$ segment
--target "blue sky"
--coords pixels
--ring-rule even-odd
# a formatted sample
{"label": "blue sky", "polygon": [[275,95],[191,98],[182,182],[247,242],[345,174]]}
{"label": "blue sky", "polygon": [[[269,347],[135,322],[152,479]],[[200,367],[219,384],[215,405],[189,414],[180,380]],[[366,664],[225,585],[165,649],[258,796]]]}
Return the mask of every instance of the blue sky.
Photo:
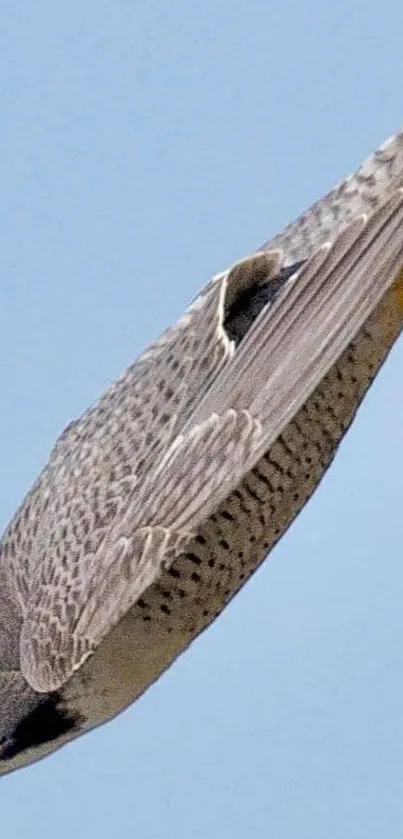
{"label": "blue sky", "polygon": [[[4,0],[0,14],[0,214],[1,315],[0,520],[4,527],[43,464],[56,437],[185,305],[212,274],[256,247],[357,165],[378,143],[399,128],[402,118],[402,9],[397,0],[328,4],[312,0],[284,2],[169,2],[20,2]],[[44,837],[174,839],[346,839],[403,836],[402,628],[402,387],[403,343],[399,343],[373,388],[330,473],[298,521],[229,609],[143,698],[118,719],[37,765],[0,780],[1,831],[15,839]]]}

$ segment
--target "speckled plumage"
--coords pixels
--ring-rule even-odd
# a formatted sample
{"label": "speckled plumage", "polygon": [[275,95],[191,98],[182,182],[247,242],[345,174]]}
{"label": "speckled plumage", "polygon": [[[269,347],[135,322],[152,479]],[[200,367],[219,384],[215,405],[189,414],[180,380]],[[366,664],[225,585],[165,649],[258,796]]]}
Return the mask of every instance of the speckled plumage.
{"label": "speckled plumage", "polygon": [[0,773],[33,761],[77,734],[113,716],[142,693],[206,625],[214,619],[273,547],[318,485],[371,382],[403,327],[403,139],[400,133],[381,148],[361,168],[259,251],[211,280],[176,325],[164,332],[79,420],[70,423],[57,442],[44,469],[2,538],[0,551]]}

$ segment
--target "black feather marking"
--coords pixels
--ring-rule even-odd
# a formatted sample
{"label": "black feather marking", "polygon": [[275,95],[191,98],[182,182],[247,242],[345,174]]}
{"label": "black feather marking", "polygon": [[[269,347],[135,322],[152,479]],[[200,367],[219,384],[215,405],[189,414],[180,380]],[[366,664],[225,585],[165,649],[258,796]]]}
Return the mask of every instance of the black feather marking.
{"label": "black feather marking", "polygon": [[302,266],[305,262],[301,261],[289,266],[283,267],[276,276],[264,282],[260,281],[243,291],[228,308],[224,322],[224,327],[229,338],[235,341],[236,346],[241,341],[261,311],[268,303],[273,302],[285,284]]}

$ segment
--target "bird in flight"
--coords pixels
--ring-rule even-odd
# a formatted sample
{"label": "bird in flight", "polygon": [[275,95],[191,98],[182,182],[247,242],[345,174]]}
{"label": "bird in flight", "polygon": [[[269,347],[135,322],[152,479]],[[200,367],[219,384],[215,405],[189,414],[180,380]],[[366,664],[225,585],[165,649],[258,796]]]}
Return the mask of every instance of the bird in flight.
{"label": "bird in flight", "polygon": [[174,326],[166,330],[80,418],[70,423],[55,444],[48,461],[0,541],[0,775],[33,762],[87,730],[109,720],[140,696],[218,615],[273,548],[314,491],[331,462],[361,402],[403,327],[403,132],[391,138],[345,180],[262,248],[212,278]]}

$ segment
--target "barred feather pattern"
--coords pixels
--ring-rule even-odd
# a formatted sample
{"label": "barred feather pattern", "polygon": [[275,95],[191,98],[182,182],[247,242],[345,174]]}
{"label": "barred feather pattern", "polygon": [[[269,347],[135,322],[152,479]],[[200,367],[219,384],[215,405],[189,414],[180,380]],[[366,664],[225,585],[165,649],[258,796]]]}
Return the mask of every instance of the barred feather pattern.
{"label": "barred feather pattern", "polygon": [[[134,700],[222,609],[275,545],[311,495],[327,469],[366,392],[403,327],[403,237],[397,233],[402,228],[403,134],[399,134],[382,146],[361,168],[259,251],[259,256],[216,276],[198,296],[186,314],[137,360],[80,419],[70,424],[55,445],[47,465],[4,534],[0,547],[1,571],[21,619],[21,667],[26,680],[38,691],[56,690],[77,671],[121,620],[130,621],[130,634],[142,657],[130,695]],[[259,403],[257,391],[247,398],[248,388],[256,388],[259,359],[257,338],[291,312],[291,302],[304,287],[307,311],[313,319],[308,282],[320,274],[323,265],[349,288],[338,266],[350,266],[352,277],[370,245],[365,238],[379,221],[377,295],[362,309],[347,343],[333,344],[338,350],[288,413],[283,405],[275,432],[266,433],[270,401]],[[275,277],[280,267],[308,260],[268,310],[261,313],[255,326],[237,349],[222,327],[229,300],[254,280],[264,258],[266,278]],[[302,328],[298,339],[312,366],[316,356]],[[255,376],[247,377],[247,365],[256,349]],[[391,246],[390,261],[380,257]],[[241,358],[247,364],[241,376]],[[389,238],[382,239],[383,224]],[[363,242],[358,258],[357,242]]]}

